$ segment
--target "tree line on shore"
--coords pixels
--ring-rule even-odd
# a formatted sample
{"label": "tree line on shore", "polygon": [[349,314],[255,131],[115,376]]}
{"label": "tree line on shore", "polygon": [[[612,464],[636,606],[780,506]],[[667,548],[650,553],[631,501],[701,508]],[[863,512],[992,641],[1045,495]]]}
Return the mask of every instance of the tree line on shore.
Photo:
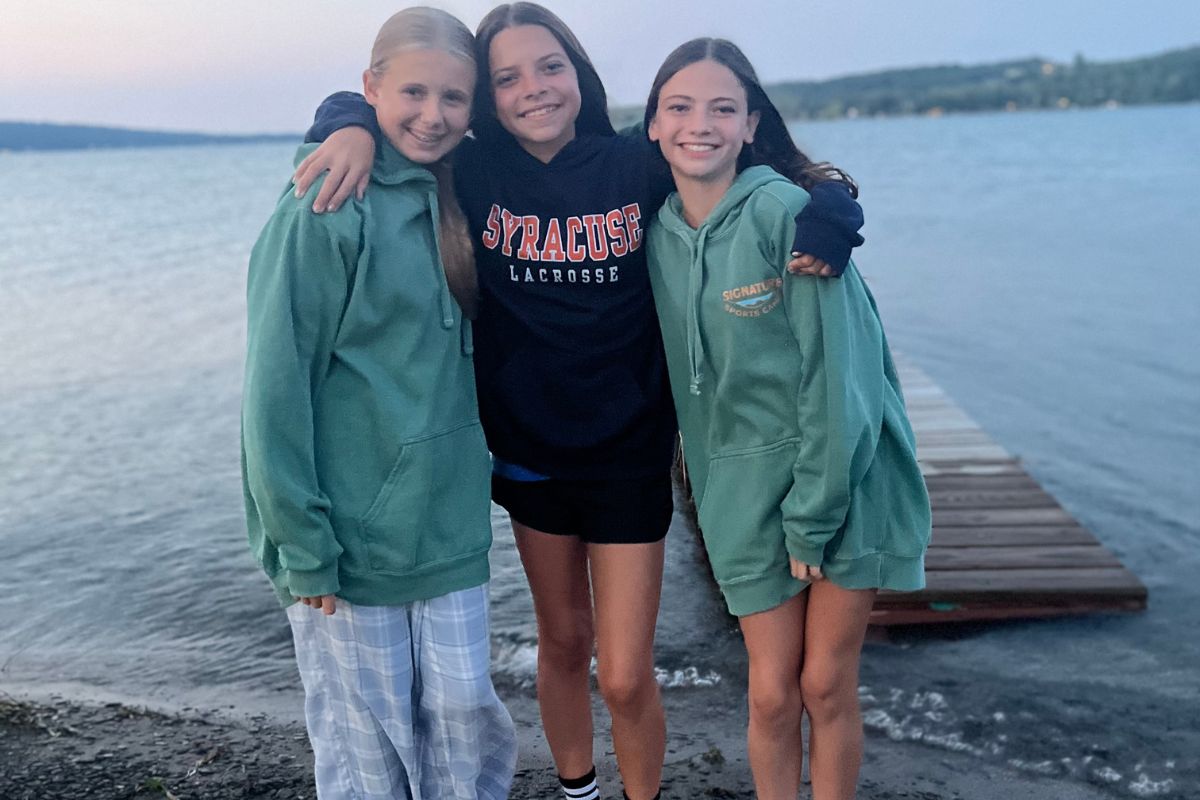
{"label": "tree line on shore", "polygon": [[[1072,62],[1061,64],[1035,58],[972,66],[951,65],[889,70],[818,81],[782,82],[765,87],[785,119],[827,119],[863,116],[880,116],[1195,102],[1200,100],[1200,45],[1153,56],[1123,61],[1092,62],[1079,55]],[[176,133],[104,127],[0,121],[0,151],[226,144],[268,140],[301,139],[300,135],[224,136],[195,133]],[[638,106],[613,109],[614,124],[621,127],[641,121],[642,109]]]}
{"label": "tree line on shore", "polygon": [[[818,81],[796,81],[773,84],[765,88],[785,119],[827,119],[861,116],[882,116],[1194,102],[1200,100],[1200,45],[1148,57],[1122,61],[1092,62],[1079,55],[1071,63],[1059,64],[1037,57],[975,66],[948,65],[889,70]],[[621,123],[640,121],[641,108],[621,109]]]}
{"label": "tree line on shore", "polygon": [[0,150],[70,150],[100,148],[183,146],[210,144],[218,145],[280,140],[302,141],[303,134],[223,135],[196,133],[183,133],[94,126],[0,121]]}

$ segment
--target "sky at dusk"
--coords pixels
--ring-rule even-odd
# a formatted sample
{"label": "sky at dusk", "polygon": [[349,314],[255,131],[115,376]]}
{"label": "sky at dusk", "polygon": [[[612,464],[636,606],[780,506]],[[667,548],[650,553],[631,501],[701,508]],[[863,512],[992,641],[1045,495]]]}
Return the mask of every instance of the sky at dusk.
{"label": "sky at dusk", "polygon": [[[403,4],[373,0],[173,0],[159,3],[152,0],[0,0],[0,120],[50,121],[213,132],[287,132],[304,130],[318,101],[332,90],[357,88],[378,25]],[[545,3],[573,28],[595,62],[615,104],[641,104],[657,66],[675,45],[695,36],[714,35],[732,39],[747,52],[764,81],[817,79],[897,67],[954,63],[967,64],[1035,56],[1066,62],[1078,52],[1095,61],[1135,57],[1200,43],[1200,2],[1193,0],[929,0],[692,0],[688,2],[640,0],[561,0]],[[429,3],[453,12],[472,28],[495,3],[485,0],[435,0]]]}

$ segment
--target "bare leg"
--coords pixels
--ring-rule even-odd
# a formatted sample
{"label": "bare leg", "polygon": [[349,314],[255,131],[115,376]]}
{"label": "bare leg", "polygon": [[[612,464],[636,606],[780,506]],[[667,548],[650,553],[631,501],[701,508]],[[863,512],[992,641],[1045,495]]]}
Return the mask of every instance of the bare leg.
{"label": "bare leg", "polygon": [[803,704],[801,688],[801,669],[805,643],[804,630],[807,599],[805,591],[781,605],[763,612],[742,617],[739,621],[749,655],[749,713],[748,750],[757,796],[761,800],[795,800],[800,787],[803,756],[801,726]]}
{"label": "bare leg", "polygon": [[805,632],[805,653],[801,679],[802,692],[810,723],[810,768],[814,800],[852,800],[855,794],[863,749],[863,730],[858,698],[858,681],[860,657],[876,590],[846,590],[823,579],[810,585]]}
{"label": "bare leg", "polygon": [[586,545],[579,538],[544,533],[520,524],[514,520],[512,524],[516,542],[533,596],[538,632],[537,692],[544,732],[559,774],[568,778],[576,778],[588,772],[593,766],[593,730],[591,714],[589,673],[594,637],[588,574]]}
{"label": "bare leg", "polygon": [[660,601],[665,541],[649,544],[612,544],[588,546],[595,607],[599,685],[612,718],[612,736],[625,791],[632,800],[649,800],[659,791],[665,754],[665,717],[654,672],[653,649],[655,625]]}

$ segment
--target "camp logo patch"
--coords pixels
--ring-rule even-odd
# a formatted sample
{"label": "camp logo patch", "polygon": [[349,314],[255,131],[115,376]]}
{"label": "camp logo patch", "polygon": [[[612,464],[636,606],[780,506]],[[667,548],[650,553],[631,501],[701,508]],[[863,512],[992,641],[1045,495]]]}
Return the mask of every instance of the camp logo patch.
{"label": "camp logo patch", "polygon": [[757,317],[768,313],[780,303],[783,278],[774,277],[748,285],[723,291],[722,296],[725,311],[739,317]]}

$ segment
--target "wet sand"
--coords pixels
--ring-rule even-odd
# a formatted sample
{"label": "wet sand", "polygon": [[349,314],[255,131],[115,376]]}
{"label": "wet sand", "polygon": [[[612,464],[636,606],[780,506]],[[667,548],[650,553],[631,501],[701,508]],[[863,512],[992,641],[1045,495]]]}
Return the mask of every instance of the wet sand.
{"label": "wet sand", "polygon": [[[111,800],[153,797],[216,800],[313,798],[311,751],[302,725],[261,715],[240,717],[196,710],[169,714],[115,703],[87,705],[54,698],[34,700],[0,694],[0,797],[10,800]],[[1099,789],[1017,774],[966,756],[935,752],[868,734],[859,797],[865,800],[982,800],[1013,797],[1064,800],[1098,800],[1113,797]],[[663,798],[753,798],[752,785],[744,754],[744,706],[715,712],[709,699],[695,692],[667,692],[665,696],[671,730],[663,786]],[[540,729],[534,699],[522,694],[506,698],[519,732],[521,755],[511,797],[518,800],[558,797],[555,776]],[[596,762],[606,797],[620,797],[620,785],[608,740],[601,737]],[[603,709],[597,707],[597,729],[607,727]]]}

